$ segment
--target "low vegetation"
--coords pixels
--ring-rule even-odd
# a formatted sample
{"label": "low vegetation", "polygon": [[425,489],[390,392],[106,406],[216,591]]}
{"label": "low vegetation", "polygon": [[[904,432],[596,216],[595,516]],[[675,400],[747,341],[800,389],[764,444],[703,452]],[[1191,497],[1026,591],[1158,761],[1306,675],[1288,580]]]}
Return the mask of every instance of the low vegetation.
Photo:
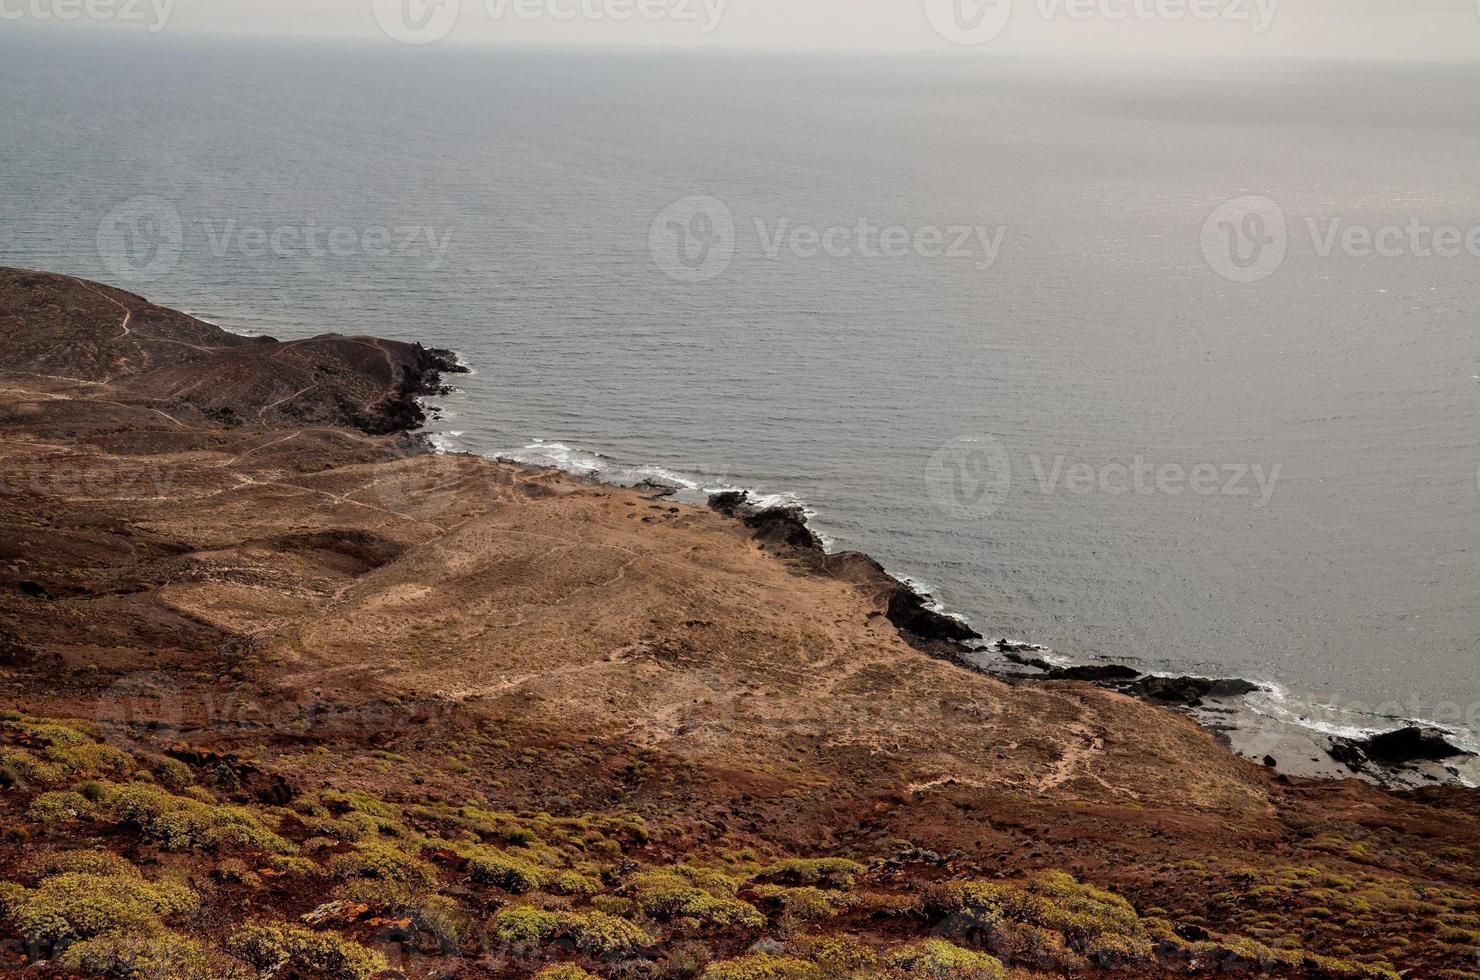
{"label": "low vegetation", "polygon": [[[162,980],[286,976],[354,979],[397,976],[410,959],[428,969],[456,957],[492,975],[568,980],[608,977],[810,980],[933,977],[1003,980],[1043,976],[1259,975],[1392,980],[1413,953],[1446,965],[1425,975],[1448,980],[1478,976],[1472,955],[1480,935],[1480,895],[1465,888],[1415,884],[1369,866],[1341,873],[1305,866],[1167,868],[1182,880],[1195,879],[1207,897],[1205,907],[1176,914],[1054,870],[1004,877],[945,867],[939,858],[902,849],[871,859],[762,855],[749,848],[683,849],[683,835],[618,807],[566,816],[498,809],[488,800],[398,802],[363,789],[297,790],[286,803],[252,796],[235,770],[259,771],[230,758],[182,761],[149,748],[132,753],[110,746],[89,726],[12,714],[0,730],[10,869],[0,887],[0,926],[35,960],[46,958],[84,975]],[[1349,862],[1364,855],[1357,841],[1326,837],[1319,846]]]}

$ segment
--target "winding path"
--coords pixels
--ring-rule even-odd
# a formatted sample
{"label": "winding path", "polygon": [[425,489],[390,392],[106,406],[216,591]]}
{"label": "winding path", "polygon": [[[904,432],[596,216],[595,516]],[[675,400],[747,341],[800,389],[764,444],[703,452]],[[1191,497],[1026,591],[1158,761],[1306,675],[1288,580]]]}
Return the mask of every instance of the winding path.
{"label": "winding path", "polygon": [[124,304],[104,293],[87,282],[72,276],[74,282],[125,312],[122,324],[122,332],[116,337],[111,339],[113,343],[123,339],[131,334],[131,327],[132,311]]}

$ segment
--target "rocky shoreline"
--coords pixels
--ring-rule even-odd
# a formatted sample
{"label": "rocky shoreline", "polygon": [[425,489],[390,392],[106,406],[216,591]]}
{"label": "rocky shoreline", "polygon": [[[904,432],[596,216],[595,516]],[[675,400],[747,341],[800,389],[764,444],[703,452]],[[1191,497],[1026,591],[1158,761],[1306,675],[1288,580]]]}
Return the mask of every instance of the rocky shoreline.
{"label": "rocky shoreline", "polygon": [[[805,510],[797,505],[759,506],[746,491],[730,490],[709,496],[710,507],[743,523],[762,545],[821,573],[848,581],[884,603],[886,618],[918,649],[1012,683],[1065,681],[1086,683],[1191,716],[1234,750],[1282,774],[1312,778],[1355,776],[1386,788],[1415,788],[1442,784],[1471,785],[1480,765],[1467,774],[1455,763],[1475,761],[1476,755],[1452,743],[1444,732],[1414,723],[1363,737],[1330,736],[1268,718],[1249,709],[1243,699],[1265,688],[1247,679],[1153,675],[1119,663],[1093,663],[1065,666],[1047,660],[1045,647],[1002,639],[989,643],[965,622],[939,610],[932,598],[888,573],[880,563],[863,553],[828,553],[819,535],[810,526]],[[993,665],[983,655],[998,654],[1004,663]]]}

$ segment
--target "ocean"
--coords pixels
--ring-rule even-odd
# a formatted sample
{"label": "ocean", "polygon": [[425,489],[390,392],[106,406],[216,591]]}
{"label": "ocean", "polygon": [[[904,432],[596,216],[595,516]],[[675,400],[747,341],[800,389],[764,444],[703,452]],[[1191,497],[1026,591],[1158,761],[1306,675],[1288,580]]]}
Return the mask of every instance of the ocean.
{"label": "ocean", "polygon": [[1259,709],[1278,716],[1330,705],[1328,724],[1381,729],[1409,717],[1480,732],[1480,369],[1475,330],[1480,318],[1480,69],[1455,65],[1086,61],[478,49],[68,37],[16,30],[0,38],[0,263],[94,277],[239,331],[293,338],[328,332],[378,335],[455,348],[472,367],[433,428],[445,448],[552,463],[618,480],[746,489],[804,503],[832,548],[866,550],[990,636],[1032,641],[1073,659],[1103,658],[1151,670],[1267,681]]}

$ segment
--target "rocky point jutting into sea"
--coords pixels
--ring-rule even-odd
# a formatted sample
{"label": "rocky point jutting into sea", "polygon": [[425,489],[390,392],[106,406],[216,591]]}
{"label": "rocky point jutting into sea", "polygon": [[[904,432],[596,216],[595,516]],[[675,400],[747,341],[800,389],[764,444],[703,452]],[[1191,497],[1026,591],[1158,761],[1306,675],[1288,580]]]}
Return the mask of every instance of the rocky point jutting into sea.
{"label": "rocky point jutting into sea", "polygon": [[[440,390],[451,357],[416,345],[334,336],[289,343],[238,337],[115,288],[42,272],[0,271],[0,691],[0,928],[6,964],[36,975],[574,977],[1114,976],[1479,977],[1480,833],[1475,791],[1451,785],[1391,792],[1357,779],[1313,780],[1239,757],[1189,717],[1152,703],[1216,695],[1216,682],[1080,675],[1045,661],[1032,682],[990,676],[957,663],[966,634],[863,555],[827,555],[794,514],[754,511],[733,497],[706,507],[476,457],[430,453],[417,437],[418,396]],[[1362,765],[1447,751],[1422,733],[1362,746]]]}

